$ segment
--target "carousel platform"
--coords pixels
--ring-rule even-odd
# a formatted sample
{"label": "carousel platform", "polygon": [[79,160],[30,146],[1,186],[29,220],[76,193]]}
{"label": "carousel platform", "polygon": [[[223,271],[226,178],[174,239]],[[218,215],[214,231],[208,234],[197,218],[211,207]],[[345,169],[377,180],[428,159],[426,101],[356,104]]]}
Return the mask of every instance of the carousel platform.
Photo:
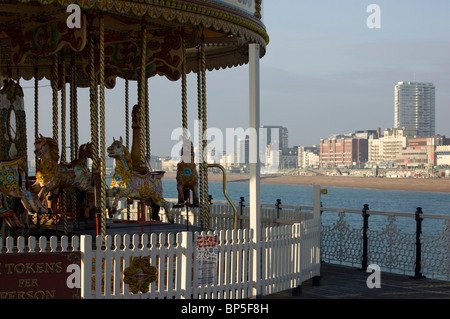
{"label": "carousel platform", "polygon": [[[202,228],[197,226],[182,224],[174,224],[157,221],[145,222],[130,221],[114,219],[107,219],[106,226],[106,234],[111,236],[128,234],[129,235],[153,234],[168,233],[176,234],[184,231],[201,232]],[[73,222],[69,220],[67,228],[67,236],[72,236],[89,235],[93,237],[101,234],[100,226],[97,228],[96,222],[88,221],[79,221],[77,229],[74,229]],[[62,220],[57,225],[34,227],[36,226],[30,227],[30,235],[37,236],[44,236],[48,237],[53,236],[62,236],[66,234]]]}

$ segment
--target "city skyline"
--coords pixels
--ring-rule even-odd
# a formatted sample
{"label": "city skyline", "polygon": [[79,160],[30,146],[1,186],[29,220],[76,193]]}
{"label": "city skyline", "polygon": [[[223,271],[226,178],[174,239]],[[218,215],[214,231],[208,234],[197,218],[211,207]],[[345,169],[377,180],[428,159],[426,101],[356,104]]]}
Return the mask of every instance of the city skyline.
{"label": "city skyline", "polygon": [[[445,123],[450,116],[450,91],[443,89],[450,86],[449,42],[450,24],[446,14],[450,9],[449,1],[375,1],[381,9],[381,29],[369,29],[365,23],[369,15],[366,9],[373,1],[331,1],[303,2],[286,0],[281,2],[270,1],[264,2],[264,20],[270,39],[265,57],[261,60],[261,125],[281,125],[289,129],[289,146],[317,144],[319,140],[337,132],[347,132],[369,128],[392,127],[394,98],[392,86],[401,81],[433,82],[436,87],[436,132],[450,137],[450,127]],[[208,126],[221,129],[241,127],[248,128],[248,65],[230,69],[207,72],[207,92]],[[181,87],[179,82],[172,82],[159,76],[149,80],[151,143],[151,150],[153,155],[168,156],[176,142],[171,137],[173,131],[181,126]],[[115,89],[106,91],[106,145],[110,144],[113,138],[125,137],[124,112],[124,82],[118,79]],[[51,136],[51,89],[47,80],[39,82],[39,131],[45,136]],[[89,89],[78,89],[80,134],[80,144],[90,140],[89,119]],[[24,89],[27,113],[29,154],[33,152],[33,81],[20,81]],[[197,112],[196,74],[188,74],[188,111],[189,129],[193,131]],[[130,106],[137,102],[136,84],[130,82]]]}

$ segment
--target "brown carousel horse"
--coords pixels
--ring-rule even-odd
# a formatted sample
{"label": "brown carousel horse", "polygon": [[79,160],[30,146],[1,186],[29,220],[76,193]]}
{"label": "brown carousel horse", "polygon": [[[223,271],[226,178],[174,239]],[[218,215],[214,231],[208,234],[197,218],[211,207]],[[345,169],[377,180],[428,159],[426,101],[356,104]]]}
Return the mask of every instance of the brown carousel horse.
{"label": "brown carousel horse", "polygon": [[177,176],[176,174],[178,197],[178,202],[177,206],[184,205],[186,200],[190,198],[190,193],[192,190],[193,199],[191,205],[192,207],[196,207],[199,205],[198,190],[198,174],[196,169],[196,165],[194,161],[194,154],[193,147],[192,143],[186,143],[181,152],[181,161],[177,165]]}
{"label": "brown carousel horse", "polygon": [[122,138],[119,140],[114,140],[112,144],[107,148],[108,156],[116,160],[115,171],[111,181],[111,184],[108,196],[114,197],[114,201],[112,205],[112,210],[116,212],[119,199],[123,197],[130,199],[139,200],[145,203],[152,208],[152,217],[159,211],[160,207],[165,208],[165,212],[169,222],[174,222],[168,213],[169,205],[163,197],[163,191],[161,179],[165,172],[161,171],[151,172],[147,170],[141,171],[141,169],[138,171],[133,170],[130,152],[123,144]]}
{"label": "brown carousel horse", "polygon": [[[17,216],[23,213],[18,205],[18,201],[22,203],[23,207],[30,213],[48,213],[48,211],[37,198],[37,196],[26,189],[26,174],[24,168],[25,164],[25,160],[23,157],[11,160],[0,161],[0,192],[3,196],[0,211],[0,217],[4,218],[10,228],[15,229],[20,229],[26,226],[21,222]],[[9,209],[11,205],[8,204],[8,198],[14,200],[13,209]]]}

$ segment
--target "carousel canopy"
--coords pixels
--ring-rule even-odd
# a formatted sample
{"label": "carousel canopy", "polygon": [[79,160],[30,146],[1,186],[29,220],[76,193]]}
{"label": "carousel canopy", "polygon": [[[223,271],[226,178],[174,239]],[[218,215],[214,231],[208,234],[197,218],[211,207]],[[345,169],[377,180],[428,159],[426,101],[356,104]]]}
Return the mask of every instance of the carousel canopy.
{"label": "carousel canopy", "polygon": [[[51,78],[52,57],[57,53],[70,65],[76,64],[78,86],[87,88],[89,81],[89,40],[92,36],[98,53],[99,25],[99,16],[103,17],[104,24],[105,58],[105,75],[107,87],[114,87],[116,77],[132,80],[139,79],[141,60],[140,56],[142,34],[146,36],[146,76],[150,77],[159,74],[175,81],[181,77],[182,43],[186,49],[186,72],[197,72],[198,65],[197,61],[198,45],[203,41],[206,46],[206,68],[210,70],[238,66],[248,62],[248,43],[258,43],[261,47],[261,56],[265,55],[265,48],[269,40],[264,25],[261,21],[261,0],[165,0],[124,1],[120,0],[84,0],[78,1],[56,0],[5,0],[0,3],[0,74],[14,79]],[[79,17],[79,27],[69,27],[68,20],[73,21]],[[77,10],[68,10],[70,4],[76,4],[80,14],[77,17]],[[95,65],[98,66],[98,54],[95,55]]]}

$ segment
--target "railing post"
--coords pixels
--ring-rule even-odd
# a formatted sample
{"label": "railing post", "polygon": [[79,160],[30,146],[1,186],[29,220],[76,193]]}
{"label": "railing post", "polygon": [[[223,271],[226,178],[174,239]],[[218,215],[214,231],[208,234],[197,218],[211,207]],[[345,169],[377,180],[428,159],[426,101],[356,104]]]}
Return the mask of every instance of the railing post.
{"label": "railing post", "polygon": [[370,215],[368,213],[369,209],[369,205],[367,204],[362,205],[364,206],[362,210],[363,222],[363,246],[362,265],[361,270],[366,271],[368,266],[368,234],[367,236],[368,228],[368,223],[369,217]]}
{"label": "railing post", "polygon": [[244,197],[240,197],[239,206],[239,229],[242,229],[242,224],[243,208],[245,207],[244,203],[245,201]]}
{"label": "railing post", "polygon": [[421,243],[420,239],[422,231],[422,223],[423,219],[420,214],[423,214],[422,209],[421,207],[417,207],[415,214],[416,226],[416,257],[415,268],[415,272],[414,276],[409,277],[412,279],[419,279],[424,278],[426,277],[422,275],[421,270]]}
{"label": "railing post", "polygon": [[280,217],[280,215],[279,215],[282,208],[279,206],[282,204],[280,199],[277,199],[276,202],[275,207],[276,205],[276,210],[277,214],[276,215],[276,219],[279,219]]}

